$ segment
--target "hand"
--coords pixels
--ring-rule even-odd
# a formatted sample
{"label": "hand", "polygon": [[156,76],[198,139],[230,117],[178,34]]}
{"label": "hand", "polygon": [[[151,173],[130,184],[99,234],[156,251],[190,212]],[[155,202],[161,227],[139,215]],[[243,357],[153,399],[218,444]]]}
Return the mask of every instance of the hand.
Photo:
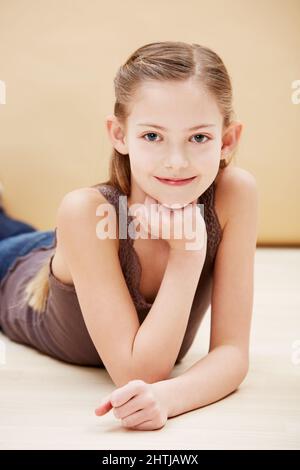
{"label": "hand", "polygon": [[206,226],[199,207],[196,200],[182,208],[177,208],[170,209],[159,203],[147,194],[145,198],[144,203],[140,205],[138,209],[133,212],[137,219],[141,227],[142,236],[147,238],[149,233],[151,238],[160,238],[166,240],[171,250],[190,252],[202,253],[206,254],[207,242],[207,237]]}
{"label": "hand", "polygon": [[102,416],[113,408],[115,417],[122,420],[123,427],[139,430],[153,430],[162,428],[166,424],[168,417],[167,397],[163,382],[147,383],[142,380],[138,379],[129,382],[125,385],[113,391],[110,395],[105,398],[95,412],[96,416]]}

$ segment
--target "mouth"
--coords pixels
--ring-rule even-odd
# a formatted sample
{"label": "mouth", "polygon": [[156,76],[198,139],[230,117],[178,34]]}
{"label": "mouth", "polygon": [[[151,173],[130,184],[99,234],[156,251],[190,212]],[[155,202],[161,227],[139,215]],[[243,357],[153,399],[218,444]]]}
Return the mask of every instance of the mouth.
{"label": "mouth", "polygon": [[164,184],[167,184],[175,186],[180,185],[184,185],[189,183],[193,181],[196,177],[196,176],[190,178],[182,179],[166,179],[155,176],[155,178],[159,181]]}

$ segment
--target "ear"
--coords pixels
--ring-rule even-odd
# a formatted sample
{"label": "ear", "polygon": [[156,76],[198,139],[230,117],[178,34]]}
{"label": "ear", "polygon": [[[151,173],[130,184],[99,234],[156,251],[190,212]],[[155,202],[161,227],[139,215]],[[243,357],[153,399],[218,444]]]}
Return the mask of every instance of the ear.
{"label": "ear", "polygon": [[224,131],[222,139],[221,158],[225,158],[232,153],[234,149],[237,145],[239,141],[243,127],[242,123],[238,121],[233,121]]}
{"label": "ear", "polygon": [[105,122],[108,133],[108,135],[114,148],[120,153],[125,155],[129,153],[128,151],[128,147],[126,141],[125,131],[124,126],[121,125],[115,115],[110,115],[105,118]]}

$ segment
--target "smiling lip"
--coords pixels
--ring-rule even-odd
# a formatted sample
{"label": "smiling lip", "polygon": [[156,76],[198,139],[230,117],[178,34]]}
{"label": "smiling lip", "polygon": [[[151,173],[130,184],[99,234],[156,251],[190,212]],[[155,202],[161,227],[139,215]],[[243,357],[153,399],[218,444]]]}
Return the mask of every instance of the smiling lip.
{"label": "smiling lip", "polygon": [[195,176],[190,178],[184,179],[165,179],[157,177],[155,177],[157,180],[165,184],[174,185],[182,185],[187,184],[192,181],[197,177]]}

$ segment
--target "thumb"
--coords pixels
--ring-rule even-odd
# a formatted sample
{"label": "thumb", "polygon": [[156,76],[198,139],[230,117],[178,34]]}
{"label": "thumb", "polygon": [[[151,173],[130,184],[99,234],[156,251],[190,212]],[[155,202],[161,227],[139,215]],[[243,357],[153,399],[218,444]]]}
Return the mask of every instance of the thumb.
{"label": "thumb", "polygon": [[98,416],[104,415],[105,414],[113,408],[113,407],[110,400],[110,396],[106,398],[105,398],[95,410],[95,414]]}

